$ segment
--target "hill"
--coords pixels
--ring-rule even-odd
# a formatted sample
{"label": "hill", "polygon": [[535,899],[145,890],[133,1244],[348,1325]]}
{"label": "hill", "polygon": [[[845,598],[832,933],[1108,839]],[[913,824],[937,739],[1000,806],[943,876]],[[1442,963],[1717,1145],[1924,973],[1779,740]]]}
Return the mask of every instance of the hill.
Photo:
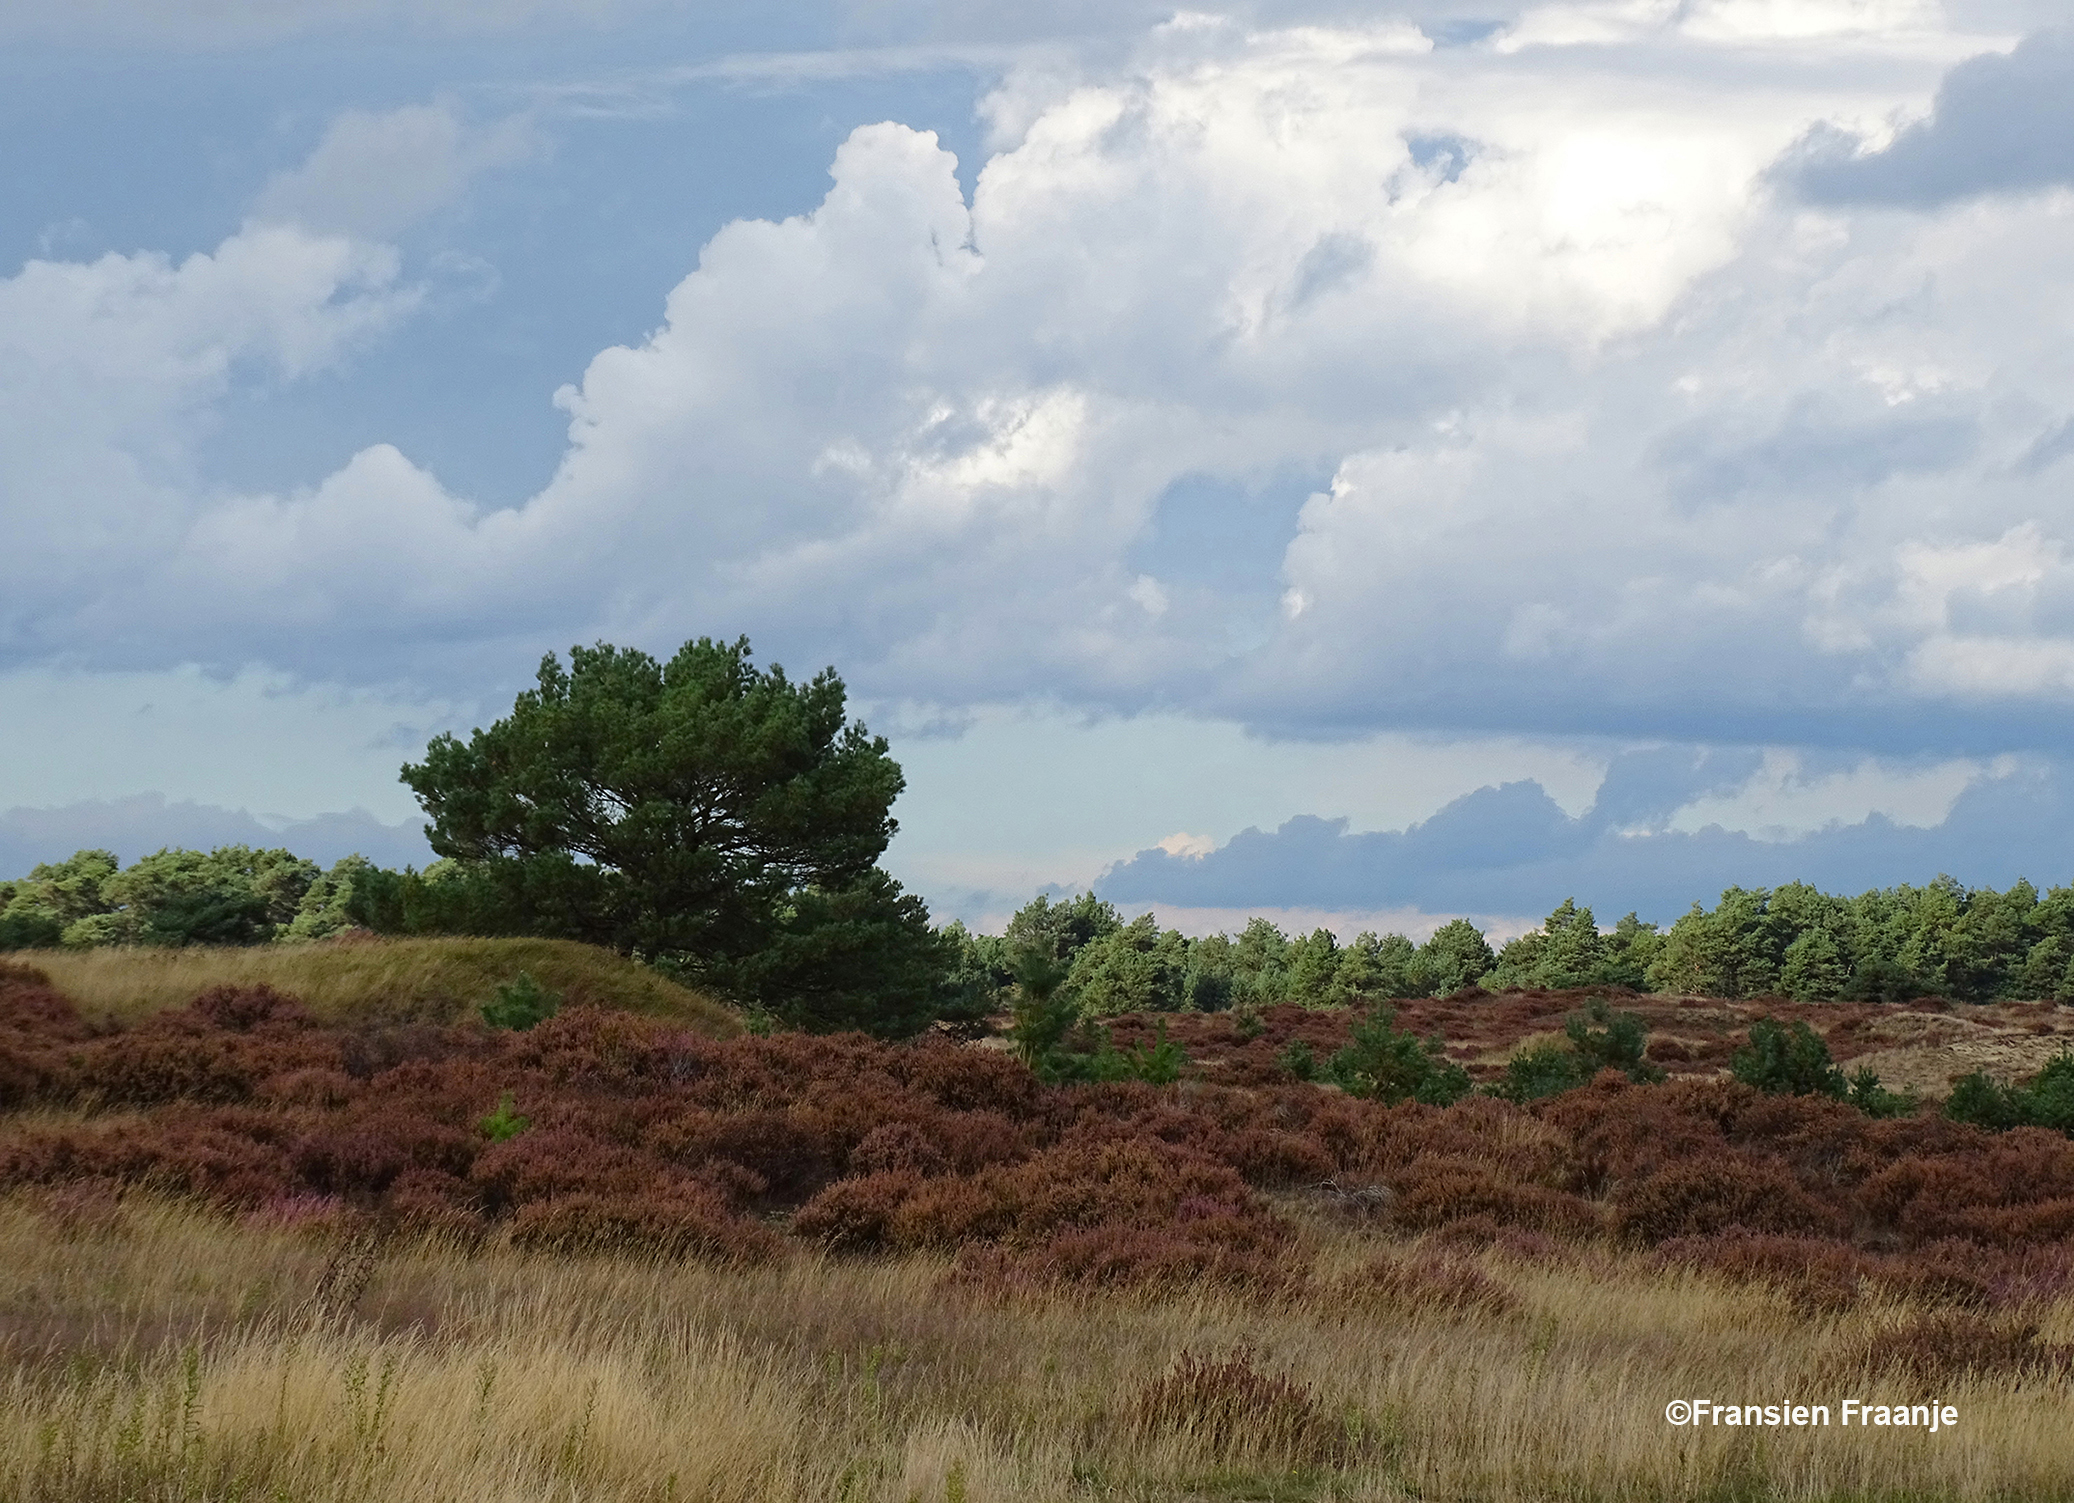
{"label": "hill", "polygon": [[463,1019],[523,970],[571,1006],[587,1004],[674,1021],[716,1038],[740,1032],[739,1019],[726,1004],[609,950],[569,941],[528,938],[381,938],[357,935],[305,944],[167,949],[132,947],[16,952],[10,959],[42,971],[84,1016],[129,1022],[184,1005],[213,985],[270,986],[298,998],[316,1018],[328,1023],[452,1023]]}

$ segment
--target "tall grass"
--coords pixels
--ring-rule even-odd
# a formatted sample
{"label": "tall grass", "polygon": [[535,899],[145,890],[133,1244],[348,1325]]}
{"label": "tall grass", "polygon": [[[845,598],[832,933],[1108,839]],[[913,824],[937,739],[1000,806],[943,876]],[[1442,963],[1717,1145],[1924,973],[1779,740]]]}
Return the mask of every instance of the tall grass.
{"label": "tall grass", "polygon": [[267,984],[295,996],[326,1022],[450,1022],[467,1017],[522,970],[572,1004],[586,1002],[676,1020],[718,1037],[740,1031],[733,1013],[718,1001],[607,949],[561,940],[456,938],[355,939],[234,948],[107,948],[18,952],[9,958],[40,969],[88,1017],[111,1015],[127,1023],[150,1013],[183,1006],[209,986]]}
{"label": "tall grass", "polygon": [[[1888,1397],[1846,1354],[1911,1313],[1903,1304],[1873,1302],[1810,1320],[1781,1292],[1731,1287],[1606,1251],[1542,1262],[1485,1251],[1473,1261],[1506,1298],[1469,1308],[1363,1295],[1358,1282],[1320,1280],[1329,1293],[1282,1303],[1215,1294],[1030,1296],[990,1301],[946,1292],[943,1265],[925,1258],[847,1262],[806,1254],[751,1271],[620,1258],[554,1259],[412,1241],[387,1247],[366,1286],[328,1304],[311,1299],[342,1252],[319,1236],[143,1200],[35,1205],[19,1198],[0,1206],[0,1497],[55,1503],[110,1499],[479,1500],[711,1500],[1034,1503],[1105,1499],[1749,1499],[2048,1498],[2074,1496],[2066,1379],[1960,1378],[1939,1390],[1962,1422],[1940,1435],[1890,1430],[1671,1430],[1662,1409],[1672,1396],[1761,1401]],[[1257,1384],[1157,1409],[1185,1354],[1224,1372],[1239,1352]],[[1370,1233],[1319,1223],[1320,1271],[1356,1268],[1381,1245]],[[2074,1335],[2074,1310],[2065,1300],[2029,1312],[2056,1341]]]}

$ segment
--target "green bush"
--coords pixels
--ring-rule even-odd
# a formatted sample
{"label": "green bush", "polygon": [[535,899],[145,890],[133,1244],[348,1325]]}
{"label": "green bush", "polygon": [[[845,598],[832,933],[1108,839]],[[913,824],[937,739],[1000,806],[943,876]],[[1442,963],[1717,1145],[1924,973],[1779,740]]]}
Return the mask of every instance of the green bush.
{"label": "green bush", "polygon": [[1790,1030],[1771,1019],[1760,1019],[1750,1028],[1749,1045],[1734,1054],[1730,1068],[1735,1078],[1768,1094],[1823,1095],[1842,1100],[1848,1092],[1842,1070],[1833,1063],[1826,1043],[1805,1021],[1795,1020]]}
{"label": "green bush", "polygon": [[555,1014],[561,1005],[559,995],[541,986],[528,971],[521,970],[514,980],[498,987],[492,1000],[479,1008],[484,1021],[493,1028],[526,1031]]}
{"label": "green bush", "polygon": [[1567,1044],[1546,1043],[1521,1052],[1508,1062],[1505,1076],[1492,1093],[1519,1103],[1554,1095],[1588,1084],[1602,1069],[1616,1068],[1637,1084],[1661,1082],[1665,1072],[1645,1060],[1647,1032],[1638,1014],[1613,1012],[1604,998],[1593,998],[1584,1013],[1569,1018],[1565,1026]]}
{"label": "green bush", "polygon": [[496,1109],[479,1120],[478,1129],[493,1143],[503,1143],[515,1138],[530,1126],[530,1119],[516,1112],[514,1092],[508,1090],[501,1093]]}
{"label": "green bush", "polygon": [[1515,1054],[1507,1063],[1504,1077],[1491,1091],[1499,1097],[1521,1103],[1561,1094],[1589,1082],[1591,1074],[1585,1062],[1571,1049],[1553,1042],[1545,1042]]}
{"label": "green bush", "polygon": [[1943,1110],[1947,1118],[1999,1131],[2020,1126],[2033,1126],[2074,1134],[2074,1053],[2063,1051],[2052,1058],[2028,1085],[1999,1086],[1982,1072],[1973,1072],[1955,1083]]}
{"label": "green bush", "polygon": [[1353,1025],[1350,1044],[1333,1054],[1326,1067],[1327,1076],[1349,1094],[1393,1104],[1408,1100],[1435,1105],[1449,1105],[1469,1092],[1470,1082],[1465,1069],[1445,1059],[1443,1041],[1437,1037],[1423,1042],[1410,1032],[1396,1028],[1394,1009],[1380,1004],[1369,1017]]}
{"label": "green bush", "polygon": [[1854,1107],[1875,1118],[1891,1118],[1912,1115],[1920,1103],[1913,1089],[1900,1093],[1889,1091],[1881,1085],[1878,1075],[1868,1066],[1861,1066],[1850,1078],[1845,1099]]}
{"label": "green bush", "polygon": [[1059,1064],[1065,1073],[1096,1081],[1135,1080],[1157,1085],[1175,1083],[1190,1062],[1188,1054],[1179,1043],[1168,1039],[1166,1026],[1163,1020],[1158,1026],[1156,1041],[1150,1045],[1141,1044],[1125,1050],[1117,1050],[1107,1028],[1101,1031],[1096,1049],[1090,1056],[1068,1056]]}

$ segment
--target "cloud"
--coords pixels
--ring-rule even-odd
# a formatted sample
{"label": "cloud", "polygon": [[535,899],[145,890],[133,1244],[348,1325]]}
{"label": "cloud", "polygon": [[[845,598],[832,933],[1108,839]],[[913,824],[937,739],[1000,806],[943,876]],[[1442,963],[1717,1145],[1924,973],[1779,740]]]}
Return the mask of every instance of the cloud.
{"label": "cloud", "polygon": [[209,504],[193,461],[213,408],[238,381],[294,380],[322,370],[409,312],[416,293],[400,283],[397,257],[385,248],[280,226],[254,226],[178,263],[158,254],[108,255],[89,263],[34,260],[0,283],[0,517],[10,544],[0,557],[0,661],[78,650],[98,638],[158,632],[169,621],[138,620],[131,593],[179,543],[188,522]]}
{"label": "cloud", "polygon": [[[727,225],[670,293],[650,336],[602,351],[560,396],[569,442],[554,479],[519,508],[485,507],[385,443],[296,489],[231,495],[182,470],[183,441],[229,378],[194,376],[162,396],[125,365],[78,405],[129,403],[162,419],[165,453],[116,424],[44,422],[90,513],[149,518],[136,534],[72,529],[81,568],[22,597],[14,640],[93,661],[269,662],[318,679],[459,684],[596,635],[665,649],[693,633],[749,631],[767,657],[841,665],[860,692],[941,712],[1040,697],[1113,713],[1165,706],[1286,735],[1366,735],[1375,729],[1974,749],[2040,744],[2074,693],[2066,514],[2047,455],[2074,402],[2062,349],[2074,312],[2061,267],[2074,226],[2039,200],[1994,200],[1960,220],[1841,216],[1774,199],[1765,172],[1813,120],[1873,116],[1928,93],[1953,39],[1911,4],[1724,4],[1598,8],[1590,16],[1640,18],[1610,41],[1444,46],[1402,19],[1281,27],[1177,16],[1121,52],[1020,66],[982,104],[997,146],[967,194],[935,137],[889,121],[853,131],[811,213]],[[281,203],[343,205],[410,141],[434,141],[423,176],[335,221],[392,225],[452,190],[474,147],[450,117],[359,117],[277,190]],[[1250,507],[1240,591],[1168,541]],[[310,320],[379,308],[399,273],[385,274],[305,308]],[[1961,578],[1934,561],[2016,550],[2024,571]],[[77,337],[31,349],[21,388],[40,391]],[[277,227],[283,245],[362,247]]]}
{"label": "cloud", "polygon": [[389,239],[422,218],[456,201],[476,174],[524,161],[540,147],[530,122],[515,116],[482,126],[467,124],[447,104],[411,105],[383,113],[348,110],[333,121],[308,159],[295,169],[274,175],[257,199],[252,213],[259,222],[292,224],[314,234],[335,234],[376,241]]}
{"label": "cloud", "polygon": [[1784,178],[1812,202],[1842,205],[1868,204],[1924,209],[1991,193],[2024,193],[2074,185],[2074,32],[2047,31],[2028,36],[2010,54],[1986,54],[1957,66],[1943,79],[1930,117],[1905,125],[1882,147],[1834,126],[1819,127],[1804,138],[1782,169]]}
{"label": "cloud", "polygon": [[2065,764],[2035,764],[1973,779],[1936,824],[1911,827],[1878,812],[1777,842],[1712,824],[1696,829],[1623,830],[1634,775],[1659,784],[1672,759],[1683,759],[1693,787],[1705,785],[1713,771],[1686,752],[1648,753],[1630,769],[1617,760],[1596,808],[1571,819],[1532,781],[1483,788],[1400,832],[1351,833],[1346,821],[1301,816],[1270,832],[1249,829],[1208,855],[1179,858],[1155,847],[1116,865],[1099,877],[1094,890],[1114,902],[1239,910],[1258,905],[1305,905],[1322,910],[1414,908],[1428,913],[1545,914],[1567,897],[1591,906],[1604,922],[1631,910],[1652,921],[1669,922],[1696,900],[1709,904],[1728,885],[1771,886],[1802,879],[1829,891],[1852,892],[1950,873],[1972,885],[2004,886],[2025,875],[2044,885],[2067,880],[2065,851],[2074,835],[2074,783]]}
{"label": "cloud", "polygon": [[237,844],[267,849],[284,848],[327,867],[348,854],[359,854],[385,866],[425,865],[432,857],[418,821],[389,825],[362,809],[290,821],[261,821],[245,810],[168,800],[161,794],[142,794],[118,799],[85,801],[57,807],[17,807],[0,811],[0,877],[23,876],[36,864],[61,861],[81,849],[109,849],[126,864],[164,847],[207,849]]}

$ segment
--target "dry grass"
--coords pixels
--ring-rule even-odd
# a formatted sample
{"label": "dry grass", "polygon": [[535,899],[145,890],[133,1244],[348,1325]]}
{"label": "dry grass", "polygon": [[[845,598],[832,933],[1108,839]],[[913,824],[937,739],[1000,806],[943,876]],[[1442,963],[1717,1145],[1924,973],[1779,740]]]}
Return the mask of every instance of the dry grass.
{"label": "dry grass", "polygon": [[237,948],[114,948],[17,952],[8,958],[39,969],[88,1017],[112,1016],[127,1023],[150,1013],[183,1006],[211,985],[271,985],[302,1000],[322,1020],[337,1023],[368,1021],[448,1023],[464,1018],[524,969],[571,1004],[586,1002],[679,1021],[721,1038],[739,1032],[739,1022],[726,1006],[609,950],[560,940],[454,938],[382,939],[357,937],[337,941]]}
{"label": "dry grass", "polygon": [[[1036,1297],[983,1303],[945,1292],[942,1265],[923,1259],[843,1263],[805,1254],[754,1272],[621,1259],[551,1260],[491,1246],[467,1255],[422,1242],[386,1249],[362,1289],[311,1305],[339,1250],[316,1238],[142,1200],[53,1214],[19,1199],[0,1204],[0,1497],[56,1503],[109,1499],[480,1500],[869,1500],[873,1503],[1057,1503],[1102,1499],[1750,1499],[2049,1498],[2074,1496],[2066,1381],[1959,1378],[1938,1395],[1963,1416],[1953,1431],[1669,1429],[1661,1410],[1673,1395],[1747,1401],[1881,1399],[1881,1382],[1838,1361],[1909,1312],[1877,1301],[1811,1321],[1782,1294],[1739,1289],[1608,1252],[1532,1264],[1485,1252],[1476,1263],[1512,1297],[1503,1311],[1394,1305],[1346,1288],[1293,1305],[1217,1295]],[[1282,1429],[1146,1419],[1140,1399],[1186,1354],[1225,1356],[1242,1350],[1271,1388],[1328,1420],[1332,1446],[1300,1454]],[[1322,1270],[1352,1268],[1386,1246],[1371,1234],[1318,1221],[1308,1231]],[[2074,1336],[2074,1309],[2064,1302],[2029,1312],[2059,1342]]]}

